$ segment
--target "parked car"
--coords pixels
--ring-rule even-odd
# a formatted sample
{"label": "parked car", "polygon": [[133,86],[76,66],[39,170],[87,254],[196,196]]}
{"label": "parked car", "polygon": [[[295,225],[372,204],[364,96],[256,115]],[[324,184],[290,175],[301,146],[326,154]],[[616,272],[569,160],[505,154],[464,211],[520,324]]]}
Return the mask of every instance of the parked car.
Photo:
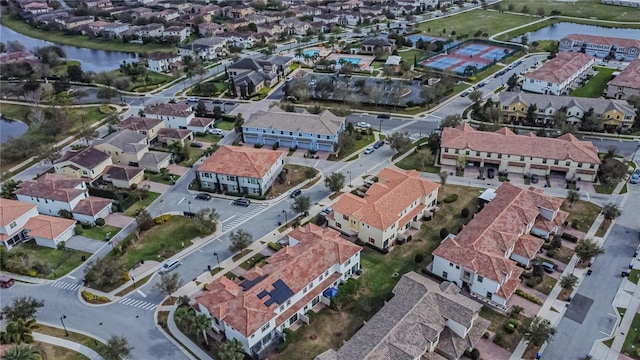
{"label": "parked car", "polygon": [[201,200],[205,200],[207,201],[211,199],[213,197],[209,194],[205,193],[200,193],[195,196],[195,199]]}
{"label": "parked car", "polygon": [[238,198],[233,201],[233,205],[243,206],[246,207],[250,206],[251,202],[249,199],[245,198]]}
{"label": "parked car", "polygon": [[178,267],[181,263],[179,260],[175,259],[168,259],[163,265],[160,270],[160,272],[166,273]]}
{"label": "parked car", "polygon": [[630,181],[631,184],[638,184],[640,181],[640,174],[636,173],[634,173],[631,178]]}
{"label": "parked car", "polygon": [[375,149],[372,147],[367,147],[364,152],[364,154],[368,155],[369,154],[373,153]]}
{"label": "parked car", "polygon": [[538,183],[539,179],[538,175],[534,174],[532,175],[531,176],[531,183],[535,183],[534,184]]}
{"label": "parked car", "polygon": [[0,288],[8,288],[12,287],[15,283],[14,279],[8,276],[0,276]]}
{"label": "parked car", "polygon": [[364,181],[364,186],[367,187],[367,188],[372,186],[375,182],[373,180],[367,179],[365,180]]}
{"label": "parked car", "polygon": [[197,102],[200,100],[196,97],[190,97],[186,100],[189,102]]}
{"label": "parked car", "polygon": [[377,149],[383,146],[384,145],[384,141],[382,140],[380,140],[375,143],[374,142],[373,148],[376,149]]}
{"label": "parked car", "polygon": [[555,265],[547,262],[543,262],[540,264],[545,272],[549,273],[553,273],[555,270]]}
{"label": "parked car", "polygon": [[291,76],[287,76],[285,80],[287,82],[289,82],[293,80],[293,77]]}
{"label": "parked car", "polygon": [[326,207],[322,209],[321,214],[327,215],[331,213],[332,211],[333,213],[333,211],[332,207]]}
{"label": "parked car", "polygon": [[493,168],[488,168],[487,173],[488,178],[490,178],[490,179],[495,177],[495,169]]}
{"label": "parked car", "polygon": [[214,135],[218,135],[222,136],[223,135],[223,131],[222,129],[214,128],[215,129],[211,129],[209,132]]}
{"label": "parked car", "polygon": [[302,193],[301,189],[297,189],[293,191],[290,196],[291,198],[295,198],[301,194]]}
{"label": "parked car", "polygon": [[468,89],[466,90],[459,96],[464,97],[465,97],[469,95],[473,90],[472,89]]}
{"label": "parked car", "polygon": [[372,126],[369,123],[365,122],[359,122],[356,124],[358,127],[365,128],[369,128]]}
{"label": "parked car", "polygon": [[203,146],[203,144],[199,142],[191,142],[190,145],[191,147],[198,148],[202,148]]}
{"label": "parked car", "polygon": [[384,114],[380,114],[376,117],[378,118],[383,119],[390,119],[390,114],[386,113],[382,113]]}

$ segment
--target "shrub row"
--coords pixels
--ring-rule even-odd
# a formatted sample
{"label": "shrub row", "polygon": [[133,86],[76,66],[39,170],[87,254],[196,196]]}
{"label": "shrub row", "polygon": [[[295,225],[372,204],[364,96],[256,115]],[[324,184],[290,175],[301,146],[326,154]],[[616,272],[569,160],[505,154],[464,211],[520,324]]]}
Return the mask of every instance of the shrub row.
{"label": "shrub row", "polygon": [[282,247],[283,246],[279,244],[274,242],[269,242],[268,245],[269,248],[275,251],[277,251],[281,249]]}
{"label": "shrub row", "polygon": [[535,296],[525,292],[519,289],[518,288],[515,292],[517,295],[522,297],[538,305],[542,305],[542,301],[538,298]]}
{"label": "shrub row", "polygon": [[458,194],[453,194],[449,195],[444,199],[443,200],[444,203],[452,203],[458,200]]}
{"label": "shrub row", "polygon": [[578,239],[577,237],[571,234],[567,233],[563,233],[561,236],[562,239],[569,241],[573,243],[577,243]]}

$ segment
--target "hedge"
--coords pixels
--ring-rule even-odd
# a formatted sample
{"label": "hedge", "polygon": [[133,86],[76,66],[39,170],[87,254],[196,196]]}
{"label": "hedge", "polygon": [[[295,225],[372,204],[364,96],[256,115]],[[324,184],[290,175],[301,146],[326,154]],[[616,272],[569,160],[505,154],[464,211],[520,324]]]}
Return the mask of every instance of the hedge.
{"label": "hedge", "polygon": [[282,245],[279,244],[274,242],[269,242],[268,245],[269,248],[275,251],[282,249]]}
{"label": "hedge", "polygon": [[452,203],[458,200],[458,195],[456,194],[452,194],[448,196],[442,201],[445,203]]}
{"label": "hedge", "polygon": [[542,301],[538,298],[535,296],[525,292],[519,289],[516,289],[515,293],[519,296],[520,296],[536,304],[541,305],[542,305]]}
{"label": "hedge", "polygon": [[578,239],[577,237],[571,234],[567,233],[563,233],[561,236],[562,239],[575,243],[577,243]]}

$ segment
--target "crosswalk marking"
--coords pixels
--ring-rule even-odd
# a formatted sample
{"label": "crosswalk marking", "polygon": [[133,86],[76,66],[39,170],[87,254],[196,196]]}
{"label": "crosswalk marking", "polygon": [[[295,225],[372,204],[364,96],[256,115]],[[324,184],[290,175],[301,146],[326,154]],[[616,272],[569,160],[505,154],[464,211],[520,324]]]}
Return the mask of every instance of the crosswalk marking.
{"label": "crosswalk marking", "polygon": [[66,290],[74,291],[80,288],[81,285],[79,284],[70,283],[65,281],[57,281],[53,283],[50,286]]}
{"label": "crosswalk marking", "polygon": [[223,231],[229,230],[235,227],[244,222],[258,213],[264,210],[267,206],[262,205],[264,206],[257,206],[247,213],[239,217],[235,217],[227,219],[228,222],[224,223],[223,226]]}
{"label": "crosswalk marking", "polygon": [[129,298],[123,298],[118,301],[118,303],[128,306],[130,306],[138,308],[145,310],[152,310],[156,308],[157,304],[147,302],[140,300]]}

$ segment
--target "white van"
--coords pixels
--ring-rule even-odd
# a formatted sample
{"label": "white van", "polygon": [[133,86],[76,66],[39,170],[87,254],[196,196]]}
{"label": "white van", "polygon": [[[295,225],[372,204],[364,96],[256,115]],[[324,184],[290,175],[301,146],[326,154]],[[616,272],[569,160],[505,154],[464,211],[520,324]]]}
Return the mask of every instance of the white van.
{"label": "white van", "polygon": [[161,268],[160,271],[161,272],[165,273],[170,271],[178,267],[181,263],[178,259],[168,259]]}

